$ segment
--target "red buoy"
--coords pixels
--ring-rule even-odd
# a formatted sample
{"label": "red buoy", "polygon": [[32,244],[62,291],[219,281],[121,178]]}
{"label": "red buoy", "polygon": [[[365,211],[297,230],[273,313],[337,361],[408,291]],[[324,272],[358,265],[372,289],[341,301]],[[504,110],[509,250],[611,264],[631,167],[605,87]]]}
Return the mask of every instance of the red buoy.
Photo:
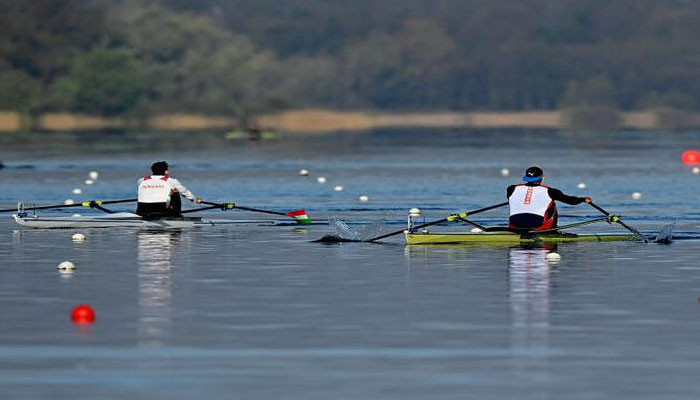
{"label": "red buoy", "polygon": [[681,159],[684,165],[696,165],[700,164],[700,151],[696,150],[686,150],[686,151],[682,153]]}
{"label": "red buoy", "polygon": [[78,306],[74,307],[71,313],[71,319],[73,323],[80,324],[92,324],[95,320],[95,314],[93,309],[88,305],[78,305]]}

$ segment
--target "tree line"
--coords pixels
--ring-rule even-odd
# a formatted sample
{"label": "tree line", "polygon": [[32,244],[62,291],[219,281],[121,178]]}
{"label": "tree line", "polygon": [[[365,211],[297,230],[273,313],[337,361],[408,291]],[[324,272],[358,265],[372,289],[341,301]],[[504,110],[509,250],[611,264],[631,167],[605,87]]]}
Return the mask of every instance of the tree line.
{"label": "tree line", "polygon": [[677,0],[530,0],[526,2],[507,0],[289,0],[153,0],[0,0],[0,110],[16,110],[29,113],[64,111],[103,115],[147,115],[160,112],[190,112],[243,115],[292,107],[328,107],[340,109],[424,110],[545,110],[565,107],[604,108],[628,110],[661,107],[690,110],[700,108],[700,29],[700,2]]}

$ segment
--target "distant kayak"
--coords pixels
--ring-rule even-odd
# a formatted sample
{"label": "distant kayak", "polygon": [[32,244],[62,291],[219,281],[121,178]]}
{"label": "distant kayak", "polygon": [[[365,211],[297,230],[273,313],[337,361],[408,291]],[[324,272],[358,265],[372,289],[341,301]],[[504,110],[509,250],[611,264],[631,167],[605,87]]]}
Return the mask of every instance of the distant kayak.
{"label": "distant kayak", "polygon": [[0,169],[6,168],[9,169],[34,169],[35,167],[36,166],[28,164],[12,165],[5,165],[4,163],[0,162]]}
{"label": "distant kayak", "polygon": [[277,133],[270,131],[253,132],[249,131],[230,131],[225,134],[223,138],[230,140],[247,140],[271,140],[278,139]]}

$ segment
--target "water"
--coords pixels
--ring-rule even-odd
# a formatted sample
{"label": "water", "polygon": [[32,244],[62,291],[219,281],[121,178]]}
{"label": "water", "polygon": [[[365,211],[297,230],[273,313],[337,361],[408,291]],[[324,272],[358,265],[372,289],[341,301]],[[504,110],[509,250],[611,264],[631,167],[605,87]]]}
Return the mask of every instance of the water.
{"label": "water", "polygon": [[[669,245],[626,243],[559,244],[560,262],[552,265],[544,258],[549,249],[404,246],[399,235],[380,244],[357,243],[323,244],[310,242],[334,231],[331,226],[283,227],[257,226],[200,227],[179,232],[150,232],[110,229],[80,230],[89,237],[83,244],[70,241],[74,231],[20,230],[8,217],[0,221],[0,389],[3,399],[190,398],[229,399],[561,399],[697,399],[700,393],[696,370],[700,365],[700,279],[697,201],[699,178],[679,163],[679,153],[700,143],[700,133],[673,134],[655,133],[582,134],[539,132],[380,132],[264,141],[258,142],[226,141],[219,135],[161,137],[148,135],[129,142],[119,136],[57,135],[45,146],[46,137],[1,138],[0,206],[11,207],[18,200],[47,204],[74,200],[133,198],[136,180],[156,158],[171,160],[174,174],[199,196],[248,206],[286,211],[303,207],[315,221],[339,218],[356,230],[381,220],[385,231],[402,229],[408,208],[420,207],[429,219],[502,202],[506,185],[516,182],[521,171],[535,163],[546,169],[548,184],[572,194],[590,194],[597,203],[649,234],[674,221],[677,240]],[[98,322],[85,328],[71,324],[68,317],[72,306],[86,302],[95,308]],[[562,223],[598,217],[597,211],[584,205],[560,207]],[[504,209],[473,217],[479,224],[503,223]],[[62,260],[73,260],[78,270],[68,277],[54,268]],[[254,217],[243,212],[210,212],[212,218]],[[102,174],[94,187],[82,184],[91,169]],[[581,230],[615,233],[615,227],[602,223]],[[312,176],[302,179],[296,171],[309,168]],[[329,179],[324,186],[314,180],[321,174]],[[502,177],[499,169],[510,168],[511,177]],[[358,195],[369,195],[369,203],[358,202]],[[630,198],[634,191],[643,193],[640,201]],[[70,216],[74,209],[49,213]],[[345,186],[344,192],[332,191],[336,183]],[[84,195],[70,194],[78,186]]]}

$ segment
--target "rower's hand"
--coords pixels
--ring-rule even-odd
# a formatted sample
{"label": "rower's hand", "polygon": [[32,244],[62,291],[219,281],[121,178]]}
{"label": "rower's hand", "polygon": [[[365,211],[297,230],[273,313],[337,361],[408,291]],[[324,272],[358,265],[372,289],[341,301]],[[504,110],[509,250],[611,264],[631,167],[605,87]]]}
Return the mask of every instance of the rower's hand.
{"label": "rower's hand", "polygon": [[467,213],[460,213],[458,214],[451,214],[445,219],[450,222],[459,221],[467,217]]}
{"label": "rower's hand", "polygon": [[592,201],[591,197],[585,197],[584,201],[586,201],[584,202],[588,204],[592,203]]}
{"label": "rower's hand", "polygon": [[198,197],[195,200],[195,201],[197,204],[201,204],[204,200],[202,198]]}

